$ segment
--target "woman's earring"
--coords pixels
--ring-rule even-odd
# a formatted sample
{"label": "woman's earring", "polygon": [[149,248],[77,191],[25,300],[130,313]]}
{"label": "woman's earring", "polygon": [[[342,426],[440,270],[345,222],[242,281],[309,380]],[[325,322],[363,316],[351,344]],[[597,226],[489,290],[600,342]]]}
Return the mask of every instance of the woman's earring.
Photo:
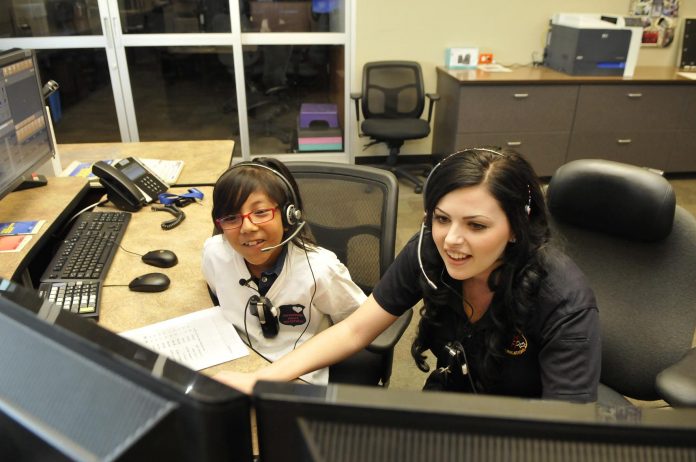
{"label": "woman's earring", "polygon": [[513,239],[512,237],[509,241],[509,243],[512,243],[513,244],[517,242],[516,240],[517,239],[513,237]]}

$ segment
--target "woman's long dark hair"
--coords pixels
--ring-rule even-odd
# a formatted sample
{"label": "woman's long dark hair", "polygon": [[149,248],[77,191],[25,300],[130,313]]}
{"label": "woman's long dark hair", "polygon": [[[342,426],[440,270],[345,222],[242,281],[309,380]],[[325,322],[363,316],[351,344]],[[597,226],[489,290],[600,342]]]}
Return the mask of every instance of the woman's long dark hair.
{"label": "woman's long dark hair", "polygon": [[[294,203],[296,209],[303,211],[303,221],[304,213],[302,199],[296,182],[292,174],[281,161],[271,158],[260,157],[246,163],[234,165],[221,175],[214,186],[213,195],[212,220],[215,224],[215,219],[240,212],[243,204],[253,192],[260,191],[266,193],[271,199],[277,203],[281,213],[287,204]],[[304,227],[292,241],[297,246],[305,249],[305,244],[315,244]],[[293,229],[284,229],[283,239],[291,233]],[[286,179],[292,188],[291,192],[279,175]],[[273,169],[277,174],[270,171],[266,168],[254,166],[257,164]]]}
{"label": "woman's long dark hair", "polygon": [[[494,328],[486,335],[486,347],[483,359],[482,380],[492,378],[510,340],[510,334],[518,330],[523,331],[534,309],[540,284],[545,275],[543,262],[550,236],[545,201],[537,176],[530,164],[515,151],[507,149],[481,149],[463,150],[446,158],[431,171],[424,192],[425,222],[429,228],[432,223],[433,211],[443,196],[460,188],[484,185],[499,204],[508,219],[515,242],[507,245],[502,257],[502,264],[492,272],[488,280],[488,287],[495,293],[488,312]],[[446,271],[430,233],[424,235],[422,251],[423,267],[429,279],[436,282],[438,289],[431,288],[422,276],[420,282],[424,297],[424,305],[421,311],[421,321],[411,352],[419,368],[424,371],[429,370],[423,353],[431,347],[433,339],[431,334],[450,319],[452,314],[451,297],[452,289],[442,282],[441,277]]]}

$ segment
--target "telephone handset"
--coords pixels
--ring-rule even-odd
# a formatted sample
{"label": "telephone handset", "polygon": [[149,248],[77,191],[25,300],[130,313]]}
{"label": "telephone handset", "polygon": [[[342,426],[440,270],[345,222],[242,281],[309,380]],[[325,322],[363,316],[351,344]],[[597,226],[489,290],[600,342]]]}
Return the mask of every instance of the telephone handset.
{"label": "telephone handset", "polygon": [[160,193],[167,191],[168,185],[137,159],[130,157],[121,160],[112,165],[102,161],[96,162],[92,168],[92,173],[99,178],[102,185],[107,191],[108,199],[119,209],[132,212],[138,211],[142,206],[155,200]]}

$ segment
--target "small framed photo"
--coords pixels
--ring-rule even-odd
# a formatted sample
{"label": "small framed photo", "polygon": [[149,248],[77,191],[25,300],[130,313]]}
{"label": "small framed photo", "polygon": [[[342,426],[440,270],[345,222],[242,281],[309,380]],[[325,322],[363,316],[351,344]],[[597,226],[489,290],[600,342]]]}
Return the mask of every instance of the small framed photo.
{"label": "small framed photo", "polygon": [[478,64],[479,56],[478,48],[448,48],[446,51],[446,55],[445,66],[449,69],[465,69],[476,68]]}

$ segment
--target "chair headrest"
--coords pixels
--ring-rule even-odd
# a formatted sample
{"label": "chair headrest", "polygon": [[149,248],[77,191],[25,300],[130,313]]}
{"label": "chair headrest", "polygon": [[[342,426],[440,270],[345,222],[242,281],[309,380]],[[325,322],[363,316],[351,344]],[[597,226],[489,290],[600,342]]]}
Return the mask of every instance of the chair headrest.
{"label": "chair headrest", "polygon": [[642,241],[655,241],[665,238],[671,231],[675,213],[676,201],[674,190],[668,181],[657,173],[637,166],[599,159],[583,159],[570,162],[558,168],[552,177],[547,190],[548,208],[554,218],[586,229],[603,232],[628,239]]}

